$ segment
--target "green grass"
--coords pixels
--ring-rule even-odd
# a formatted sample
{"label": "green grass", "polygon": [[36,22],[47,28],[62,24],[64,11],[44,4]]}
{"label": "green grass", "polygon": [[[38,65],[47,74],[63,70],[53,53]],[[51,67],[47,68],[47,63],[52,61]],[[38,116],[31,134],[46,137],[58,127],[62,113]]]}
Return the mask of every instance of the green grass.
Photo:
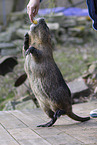
{"label": "green grass", "polygon": [[7,98],[0,99],[0,110],[4,110],[2,109],[4,108],[6,103],[9,101],[13,100],[13,99],[15,96],[14,92],[12,91],[9,93],[8,94],[6,97]]}
{"label": "green grass", "polygon": [[4,102],[7,102],[9,100],[13,99],[15,95],[14,93],[13,82],[13,78],[11,78],[7,76],[8,77],[4,76],[6,77],[0,77],[1,78],[0,81],[1,79],[0,84],[0,109],[1,111],[4,107],[4,103],[5,104]]}
{"label": "green grass", "polygon": [[[70,81],[82,75],[83,74],[86,69],[87,71],[87,64],[97,60],[97,53],[96,48],[88,48],[90,47],[83,48],[83,47],[79,49],[80,48],[71,47],[73,48],[69,47],[71,48],[66,47],[68,48],[63,47],[65,48],[60,49],[59,47],[57,51],[54,51],[54,58],[63,75],[66,80]],[[88,58],[84,59],[84,55],[88,56],[86,57]]]}

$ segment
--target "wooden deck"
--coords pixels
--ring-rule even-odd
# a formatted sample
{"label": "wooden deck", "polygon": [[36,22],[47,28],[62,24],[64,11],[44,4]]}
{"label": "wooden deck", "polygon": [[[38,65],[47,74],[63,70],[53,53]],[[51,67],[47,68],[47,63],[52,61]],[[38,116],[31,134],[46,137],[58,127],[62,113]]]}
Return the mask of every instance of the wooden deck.
{"label": "wooden deck", "polygon": [[[89,121],[81,123],[73,120],[65,116],[60,117],[54,125],[53,127],[45,128],[40,128],[36,127],[36,126],[45,122],[49,121],[49,118],[39,109],[35,109],[33,110],[29,110],[17,111],[19,110],[11,111],[6,111],[0,112],[0,145],[76,145],[76,144],[80,145],[84,144],[83,145],[87,144],[88,145],[97,144],[97,118],[93,119],[92,119]],[[97,108],[97,101],[93,101],[95,102],[86,103],[75,105],[73,105],[73,108],[74,112],[82,116],[87,116],[91,110]]]}

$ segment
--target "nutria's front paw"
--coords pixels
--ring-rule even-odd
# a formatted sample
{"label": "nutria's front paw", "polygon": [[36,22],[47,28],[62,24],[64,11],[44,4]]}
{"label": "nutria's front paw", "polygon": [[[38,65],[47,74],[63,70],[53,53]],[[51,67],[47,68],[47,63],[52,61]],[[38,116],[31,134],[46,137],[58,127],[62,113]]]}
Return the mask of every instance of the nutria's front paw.
{"label": "nutria's front paw", "polygon": [[33,54],[33,51],[36,49],[33,47],[31,47],[27,49],[25,53],[25,55],[29,55],[30,53]]}
{"label": "nutria's front paw", "polygon": [[24,46],[25,52],[29,47],[29,34],[27,32],[24,36]]}

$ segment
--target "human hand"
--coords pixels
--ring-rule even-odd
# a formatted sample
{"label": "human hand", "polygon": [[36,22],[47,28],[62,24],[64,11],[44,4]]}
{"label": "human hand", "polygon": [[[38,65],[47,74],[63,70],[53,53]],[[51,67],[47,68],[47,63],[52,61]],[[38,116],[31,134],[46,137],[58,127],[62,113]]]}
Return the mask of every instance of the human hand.
{"label": "human hand", "polygon": [[31,22],[33,22],[33,17],[35,17],[38,12],[40,3],[40,0],[30,0],[27,6],[27,12],[29,16]]}

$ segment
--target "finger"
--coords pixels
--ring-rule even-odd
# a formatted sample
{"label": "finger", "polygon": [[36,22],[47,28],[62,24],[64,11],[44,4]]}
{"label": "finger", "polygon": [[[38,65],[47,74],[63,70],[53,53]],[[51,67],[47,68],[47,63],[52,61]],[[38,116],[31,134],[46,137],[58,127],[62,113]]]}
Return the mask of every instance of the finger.
{"label": "finger", "polygon": [[31,22],[33,22],[33,15],[30,15],[29,17]]}
{"label": "finger", "polygon": [[39,8],[40,7],[36,7],[34,12],[33,15],[35,17],[37,15]]}
{"label": "finger", "polygon": [[34,7],[31,7],[29,17],[31,22],[33,22],[33,18],[34,14],[32,13],[36,10],[35,9]]}
{"label": "finger", "polygon": [[32,23],[33,21],[33,13],[29,13],[29,18]]}

